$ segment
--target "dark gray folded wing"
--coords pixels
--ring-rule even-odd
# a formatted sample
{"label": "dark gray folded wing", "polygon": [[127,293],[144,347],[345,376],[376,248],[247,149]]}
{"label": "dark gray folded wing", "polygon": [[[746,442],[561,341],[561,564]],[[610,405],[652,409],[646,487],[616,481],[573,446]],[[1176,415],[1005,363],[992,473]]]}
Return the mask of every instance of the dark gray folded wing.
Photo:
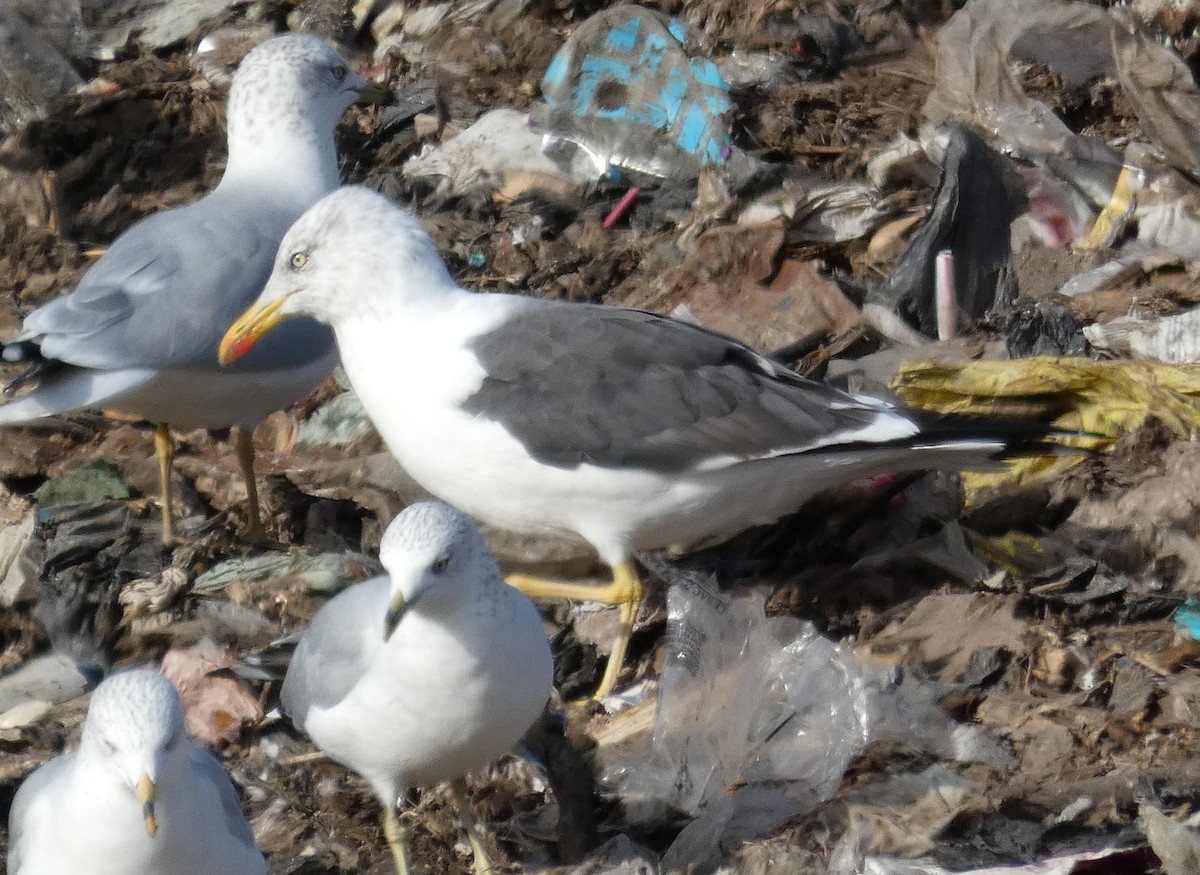
{"label": "dark gray folded wing", "polygon": [[914,422],[879,401],[851,396],[799,376],[726,336],[649,312],[531,300],[518,306],[509,320],[469,344],[487,374],[480,388],[461,405],[467,412],[500,422],[538,462],[567,469],[586,463],[607,467],[629,467],[666,472],[800,452],[831,445],[888,442],[915,432]]}

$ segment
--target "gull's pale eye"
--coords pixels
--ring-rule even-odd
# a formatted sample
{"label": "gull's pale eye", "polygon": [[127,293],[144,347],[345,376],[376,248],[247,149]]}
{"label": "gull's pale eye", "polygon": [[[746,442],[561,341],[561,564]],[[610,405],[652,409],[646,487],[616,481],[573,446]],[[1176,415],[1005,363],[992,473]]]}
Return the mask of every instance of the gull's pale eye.
{"label": "gull's pale eye", "polygon": [[438,559],[432,564],[431,569],[435,574],[441,574],[446,570],[449,564],[450,560],[448,556],[443,556]]}
{"label": "gull's pale eye", "polygon": [[348,73],[347,66],[339,64],[332,68],[332,74],[335,80],[340,83],[345,79]]}
{"label": "gull's pale eye", "polygon": [[309,253],[305,251],[297,251],[291,255],[289,261],[293,270],[300,270],[306,267],[309,259]]}

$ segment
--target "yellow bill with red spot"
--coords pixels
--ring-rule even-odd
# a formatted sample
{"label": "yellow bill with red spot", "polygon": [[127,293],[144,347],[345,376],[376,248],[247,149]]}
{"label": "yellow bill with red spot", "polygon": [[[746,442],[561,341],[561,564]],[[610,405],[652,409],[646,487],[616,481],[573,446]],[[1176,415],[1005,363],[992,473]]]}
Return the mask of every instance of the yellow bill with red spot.
{"label": "yellow bill with red spot", "polygon": [[260,339],[283,320],[281,309],[286,298],[280,298],[265,304],[254,304],[243,313],[226,332],[220,344],[218,355],[218,362],[224,366],[236,361],[248,353]]}

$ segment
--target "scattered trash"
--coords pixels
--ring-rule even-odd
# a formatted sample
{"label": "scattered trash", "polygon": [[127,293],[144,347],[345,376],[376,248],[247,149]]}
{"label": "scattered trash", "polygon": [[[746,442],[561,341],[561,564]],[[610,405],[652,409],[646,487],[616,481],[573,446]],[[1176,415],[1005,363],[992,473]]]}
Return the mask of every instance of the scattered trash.
{"label": "scattered trash", "polygon": [[989,866],[967,870],[958,869],[950,870],[931,862],[875,857],[867,857],[856,863],[855,869],[830,869],[830,875],[904,875],[1002,875],[1083,875],[1094,872],[1148,872],[1152,862],[1144,849],[1113,849],[1075,853],[1026,864]]}
{"label": "scattered trash", "polygon": [[1144,803],[1138,807],[1138,813],[1144,824],[1148,841],[1161,862],[1165,875],[1186,875],[1200,871],[1200,834],[1196,830],[1169,817],[1152,804]]}
{"label": "scattered trash", "polygon": [[439,186],[459,196],[478,191],[490,193],[510,185],[514,177],[519,176],[527,186],[533,180],[552,191],[572,191],[591,179],[577,173],[564,173],[563,168],[542,153],[543,134],[532,125],[527,115],[510,109],[495,109],[483,116],[470,127],[447,142],[410,159],[404,165],[403,174],[411,180],[436,179]]}
{"label": "scattered trash", "polygon": [[1193,639],[1200,640],[1200,600],[1189,598],[1177,611],[1174,618],[1177,626],[1184,632]]}
{"label": "scattered trash", "polygon": [[220,563],[198,577],[193,584],[193,590],[199,595],[209,595],[219,592],[235,582],[248,583],[270,580],[275,588],[282,588],[288,580],[298,581],[307,590],[332,595],[349,585],[378,573],[381,567],[376,559],[362,554],[346,552],[317,554],[312,556],[297,554],[271,554]]}
{"label": "scattered trash", "polygon": [[81,665],[65,654],[55,653],[29,660],[17,670],[0,679],[0,729],[11,729],[35,723],[55,705],[81,696],[97,684],[102,676],[102,671],[95,665]]}
{"label": "scattered trash", "polygon": [[750,228],[738,225],[718,228],[700,235],[685,263],[662,274],[659,289],[650,290],[653,306],[741,340],[758,349],[775,350],[818,332],[833,336],[847,330],[858,321],[858,311],[833,281],[822,276],[815,265],[788,259],[776,268],[776,259],[787,235],[780,225]]}
{"label": "scattered trash", "polygon": [[297,445],[309,447],[322,446],[346,447],[372,430],[372,426],[356,394],[348,389],[320,407],[299,425],[296,441]]}
{"label": "scattered trash", "polygon": [[122,479],[116,466],[103,460],[94,460],[49,480],[34,493],[35,497],[40,504],[50,506],[61,504],[90,503],[110,499],[126,499],[131,497],[130,489]]}
{"label": "scattered trash", "polygon": [[[1200,371],[1185,365],[1160,365],[1145,363],[1096,362],[1081,358],[1040,358],[1011,361],[976,361],[949,365],[932,362],[911,361],[903,364],[892,386],[906,402],[931,410],[982,415],[1028,415],[1051,420],[1062,429],[1080,432],[1079,446],[1101,447],[1113,438],[1133,431],[1150,416],[1181,437],[1193,434],[1200,426],[1200,409],[1194,400],[1200,392]],[[970,491],[1009,481],[1018,482],[1027,477],[1051,477],[1070,469],[1088,457],[1083,453],[1013,460],[998,472],[972,472],[963,476]]]}
{"label": "scattered trash", "polygon": [[150,0],[106,0],[102,2],[86,0],[89,13],[96,16],[94,27],[97,37],[97,48],[109,57],[124,51],[131,42],[142,50],[153,51],[171,47],[192,36],[203,23],[222,17],[236,4],[236,0]]}
{"label": "scattered trash", "polygon": [[694,178],[703,167],[724,165],[732,148],[728,121],[733,105],[717,67],[709,59],[689,57],[687,29],[681,22],[641,6],[621,5],[598,12],[577,28],[544,73],[541,90],[551,110],[539,121],[551,137],[571,141],[592,161],[597,178],[616,167],[674,180]]}
{"label": "scattered trash", "polygon": [[914,686],[860,661],[853,652],[818,635],[813,628],[793,618],[765,616],[762,593],[724,595],[710,581],[695,577],[672,587],[668,596],[669,640],[652,735],[654,760],[628,766],[618,777],[622,794],[659,800],[689,815],[690,821],[663,857],[664,871],[675,871],[720,860],[721,850],[765,834],[829,797],[840,786],[847,764],[873,740],[885,738],[964,761],[1005,762],[1008,755],[970,726],[956,726]]}
{"label": "scattered trash", "polygon": [[34,532],[36,512],[31,510],[16,524],[6,526],[0,532],[0,608],[9,609],[19,605],[27,605],[36,600],[36,588],[40,565],[40,555],[34,543]]}
{"label": "scattered trash", "polygon": [[[1200,69],[1195,3],[969,0],[965,3],[675,4],[671,9],[516,1],[302,0],[282,4],[195,0],[13,0],[0,11],[0,335],[16,337],[25,313],[73,286],[98,252],[141,216],[193,200],[220,179],[227,80],[248,47],[284,27],[331,35],[388,100],[350,110],[340,132],[341,178],[377,188],[414,209],[465,285],[656,310],[737,336],[796,371],[846,387],[939,409],[1033,415],[1081,432],[1081,452],[1002,472],[914,474],[849,484],[774,525],[694,553],[638,555],[651,584],[617,693],[596,706],[558,705],[527,743],[540,764],[509,762],[472,778],[470,800],[500,835],[499,865],[583,875],[680,871],[998,875],[1190,872],[1200,794],[1200,649],[1192,605],[1200,589],[1200,455],[1193,317],[1200,305],[1200,113],[1193,70]],[[344,383],[331,382],[253,431],[268,540],[250,545],[238,536],[246,491],[224,435],[181,433],[173,480],[185,543],[168,552],[159,543],[154,427],[87,413],[3,436],[0,465],[0,801],[36,766],[75,743],[89,687],[105,672],[167,660],[186,666],[197,727],[222,754],[272,872],[319,875],[391,869],[364,788],[256,708],[272,709],[287,636],[302,629],[331,591],[373,573],[382,527],[423,492],[391,458]],[[563,602],[541,605],[565,699],[594,688],[617,611]],[[602,582],[594,552],[576,539],[485,531],[505,569]],[[470,857],[438,828],[447,793],[409,794],[415,868],[465,875]]]}
{"label": "scattered trash", "polygon": [[1200,363],[1200,308],[1176,315],[1160,317],[1126,316],[1106,323],[1089,325],[1083,328],[1083,334],[1095,349],[1113,355],[1173,364]]}
{"label": "scattered trash", "polygon": [[[871,297],[874,302],[886,303],[926,336],[948,339],[951,324],[954,332],[970,330],[990,310],[1005,311],[1017,293],[1011,262],[1008,227],[1012,218],[999,157],[990,151],[978,137],[960,125],[951,125],[940,178],[929,217],[916,233],[885,284]],[[942,252],[949,252],[952,264],[943,284],[952,300],[953,319],[939,327],[939,314],[949,312],[950,299],[940,309],[935,294],[938,260]]]}
{"label": "scattered trash", "polygon": [[6,3],[0,6],[0,33],[4,34],[0,46],[0,132],[6,135],[19,132],[31,122],[46,117],[50,109],[83,81],[65,54],[78,47],[78,41],[83,32],[78,6],[73,9],[77,24],[68,18],[55,21],[55,12],[70,12],[72,3],[58,1],[43,5]]}
{"label": "scattered trash", "polygon": [[241,741],[245,732],[263,718],[263,710],[256,697],[237,678],[219,672],[232,667],[236,661],[213,641],[206,638],[189,648],[168,651],[162,659],[161,670],[178,688],[183,703],[188,733],[193,739],[211,747],[220,747]]}

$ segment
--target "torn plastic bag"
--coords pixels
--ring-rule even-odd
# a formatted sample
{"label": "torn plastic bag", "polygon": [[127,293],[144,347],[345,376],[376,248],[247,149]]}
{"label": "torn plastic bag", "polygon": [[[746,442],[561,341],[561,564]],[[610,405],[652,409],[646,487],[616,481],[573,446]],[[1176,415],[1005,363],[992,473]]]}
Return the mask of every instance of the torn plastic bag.
{"label": "torn plastic bag", "polygon": [[[1048,176],[1060,180],[1097,210],[1109,207],[1123,161],[1111,147],[1094,138],[1077,135],[1044,104],[1027,96],[1020,79],[1025,64],[1040,63],[1055,69],[1073,87],[1100,77],[1115,78],[1136,112],[1141,127],[1168,164],[1195,176],[1200,170],[1200,93],[1184,59],[1139,28],[1129,11],[1077,2],[1044,3],[1039,0],[971,0],[944,25],[938,36],[935,86],[923,109],[932,126],[955,120],[968,125],[998,150],[1032,161]],[[1139,157],[1125,156],[1142,170],[1151,170],[1162,159],[1139,149]]]}
{"label": "torn plastic bag", "polygon": [[957,123],[949,127],[949,139],[930,217],[915,235],[887,281],[869,297],[873,302],[889,306],[928,336],[938,335],[938,322],[935,298],[935,272],[938,254],[948,250],[953,256],[953,289],[958,311],[957,328],[970,329],[988,310],[1006,308],[1016,296],[1016,282],[1011,262],[1009,225],[1013,216],[999,158],[975,135]]}
{"label": "torn plastic bag", "polygon": [[1160,317],[1132,315],[1119,318],[1103,324],[1097,323],[1083,328],[1083,333],[1094,348],[1113,355],[1174,364],[1200,363],[1200,308],[1173,315]]}
{"label": "torn plastic bag", "polygon": [[562,141],[568,141],[591,158],[598,178],[615,166],[673,180],[695,179],[703,167],[723,165],[731,148],[729,128],[732,105],[728,88],[714,63],[706,58],[690,58],[685,47],[688,32],[681,22],[649,9],[629,4],[598,12],[577,28],[546,70],[541,87],[549,108],[540,122],[547,132],[547,150],[562,155]]}
{"label": "torn plastic bag", "polygon": [[681,871],[719,859],[742,842],[767,833],[831,796],[841,784],[847,764],[872,740],[893,739],[952,759],[1000,763],[1008,756],[977,727],[958,726],[910,681],[900,682],[893,671],[868,667],[848,648],[823,637],[809,624],[792,617],[764,616],[765,592],[755,591],[731,596],[721,592],[710,575],[682,571],[668,593],[669,637],[652,739],[653,757],[637,756],[620,778],[622,798],[661,800],[693,818],[664,855],[662,871]]}
{"label": "torn plastic bag", "polygon": [[[1081,437],[1055,441],[1094,450],[1104,449],[1119,437],[1136,429],[1149,417],[1154,417],[1173,433],[1186,439],[1200,430],[1200,367],[1142,362],[1100,362],[1078,357],[1038,357],[1012,361],[986,360],[950,363],[912,360],[903,362],[891,387],[907,404],[948,414],[1031,417],[1049,421],[1062,430],[1108,436],[1104,438]],[[969,497],[986,487],[1057,476],[1088,458],[1083,452],[1008,460],[1000,470],[964,472],[963,481]]]}
{"label": "torn plastic bag", "polygon": [[530,126],[529,116],[510,108],[499,108],[487,112],[469,127],[445,143],[426,147],[421,153],[406,160],[401,170],[406,179],[432,181],[441,189],[460,196],[479,192],[490,193],[502,187],[507,179],[515,175],[559,181],[564,188],[576,189],[595,177],[584,173],[579,167],[561,164],[543,153],[543,133]]}

